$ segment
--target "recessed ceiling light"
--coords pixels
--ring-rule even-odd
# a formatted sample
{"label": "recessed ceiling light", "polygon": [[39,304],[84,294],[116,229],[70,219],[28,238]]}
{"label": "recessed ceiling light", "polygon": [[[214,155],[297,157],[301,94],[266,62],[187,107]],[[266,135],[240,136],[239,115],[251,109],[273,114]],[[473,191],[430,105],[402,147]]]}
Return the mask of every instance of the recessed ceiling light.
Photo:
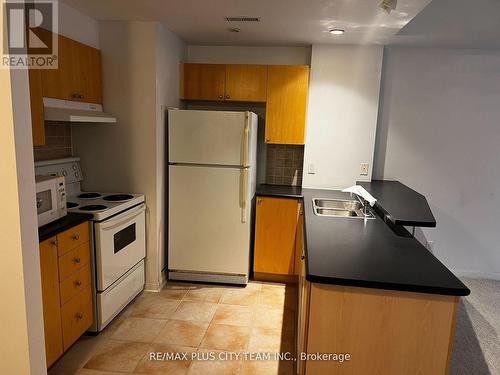
{"label": "recessed ceiling light", "polygon": [[332,29],[328,31],[330,32],[330,33],[334,35],[341,35],[346,31],[342,29]]}

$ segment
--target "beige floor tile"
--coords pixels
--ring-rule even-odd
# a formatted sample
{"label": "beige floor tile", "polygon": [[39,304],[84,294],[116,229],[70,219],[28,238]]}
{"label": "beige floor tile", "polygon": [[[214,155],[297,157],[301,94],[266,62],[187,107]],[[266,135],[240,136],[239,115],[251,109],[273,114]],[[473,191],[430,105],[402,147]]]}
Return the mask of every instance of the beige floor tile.
{"label": "beige floor tile", "polygon": [[223,287],[206,286],[200,285],[202,286],[195,287],[189,290],[187,294],[185,295],[184,300],[188,300],[208,302],[218,303],[225,290]]}
{"label": "beige floor tile", "polygon": [[167,298],[176,299],[181,299],[186,295],[188,291],[194,287],[193,284],[183,283],[169,281],[168,280],[166,284],[163,288],[159,293],[161,295]]}
{"label": "beige floor tile", "polygon": [[241,351],[246,350],[250,331],[248,327],[235,326],[219,324],[211,324],[208,329],[200,346],[201,348],[210,349],[232,351]]}
{"label": "beige floor tile", "polygon": [[248,306],[253,306],[256,302],[260,292],[258,289],[246,289],[233,289],[225,292],[220,301],[220,303],[225,304],[237,305]]}
{"label": "beige floor tile", "polygon": [[[82,368],[83,369],[79,369],[76,373],[73,374],[78,375],[122,375],[125,373],[121,372],[114,372],[104,371],[94,370]],[[67,373],[64,375],[69,375],[72,373]]]}
{"label": "beige floor tile", "polygon": [[176,311],[171,318],[175,320],[200,321],[206,322],[210,322],[214,316],[217,304],[213,303],[192,301],[182,301]]}
{"label": "beige floor tile", "polygon": [[185,321],[177,320],[169,320],[159,334],[155,341],[157,343],[181,345],[193,347],[198,347],[200,344],[206,332],[210,322]]}
{"label": "beige floor tile", "polygon": [[[187,373],[191,360],[191,354],[196,348],[159,344],[153,344],[151,348],[151,352],[146,354],[140,361],[133,373],[141,374],[164,375],[183,375]],[[187,359],[171,360],[151,359],[151,353],[187,353]]]}
{"label": "beige floor tile", "polygon": [[114,340],[119,340],[140,342],[151,343],[158,335],[161,330],[166,324],[166,320],[151,319],[145,318],[127,317],[119,326],[111,337]]}
{"label": "beige floor tile", "polygon": [[240,373],[242,375],[293,375],[294,366],[292,361],[245,361],[242,365]]}
{"label": "beige floor tile", "polygon": [[84,368],[104,371],[131,372],[135,369],[139,362],[150,350],[151,346],[150,344],[130,342],[107,340],[92,357],[86,364]]}
{"label": "beige floor tile", "polygon": [[219,304],[216,311],[212,323],[221,324],[240,326],[247,326],[251,325],[252,321],[253,312],[251,308],[246,306],[233,305],[229,305]]}
{"label": "beige floor tile", "polygon": [[273,291],[275,292],[280,291],[284,293],[286,289],[287,285],[288,284],[282,283],[263,283],[262,286],[261,290],[264,291]]}
{"label": "beige floor tile", "polygon": [[260,291],[262,287],[262,283],[253,281],[251,281],[242,289],[247,290],[253,290]]}
{"label": "beige floor tile", "polygon": [[269,287],[269,285],[264,284],[261,290],[257,299],[257,304],[263,306],[267,306],[273,308],[283,308],[285,304],[285,289],[277,287]]}
{"label": "beige floor tile", "polygon": [[188,371],[188,375],[238,375],[240,372],[241,362],[235,361],[193,361]]}
{"label": "beige floor tile", "polygon": [[256,327],[268,328],[286,330],[295,330],[295,316],[293,310],[283,309],[279,309],[271,308],[264,306],[257,305],[254,309],[254,314],[253,325]]}
{"label": "beige floor tile", "polygon": [[166,319],[170,318],[177,308],[181,300],[166,298],[162,295],[158,293],[153,293],[136,302],[131,308],[130,316],[137,317],[156,319]]}
{"label": "beige floor tile", "polygon": [[249,351],[258,352],[293,352],[294,344],[294,339],[293,332],[282,331],[279,329],[266,328],[258,327],[254,327],[251,332],[248,349]]}

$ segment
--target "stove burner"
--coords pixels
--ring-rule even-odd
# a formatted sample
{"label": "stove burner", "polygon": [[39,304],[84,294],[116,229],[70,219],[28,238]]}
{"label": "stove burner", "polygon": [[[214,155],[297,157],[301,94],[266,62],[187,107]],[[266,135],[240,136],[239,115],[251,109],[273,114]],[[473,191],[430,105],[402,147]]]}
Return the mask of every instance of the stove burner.
{"label": "stove burner", "polygon": [[80,208],[80,210],[85,211],[101,211],[106,209],[109,207],[102,205],[88,205]]}
{"label": "stove burner", "polygon": [[129,200],[133,198],[133,196],[128,194],[114,194],[103,197],[103,200],[110,201],[124,201]]}
{"label": "stove burner", "polygon": [[74,208],[79,206],[79,204],[72,202],[67,202],[66,204],[67,208]]}
{"label": "stove burner", "polygon": [[83,193],[77,196],[78,198],[83,199],[92,199],[100,197],[101,195],[100,193],[96,193],[90,192],[92,193]]}

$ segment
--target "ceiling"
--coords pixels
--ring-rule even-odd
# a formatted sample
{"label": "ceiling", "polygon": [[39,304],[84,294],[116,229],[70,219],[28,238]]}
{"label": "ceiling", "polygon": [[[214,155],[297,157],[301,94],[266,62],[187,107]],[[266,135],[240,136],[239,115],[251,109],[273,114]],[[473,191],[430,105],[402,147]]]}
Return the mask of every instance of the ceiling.
{"label": "ceiling", "polygon": [[[389,44],[400,29],[410,22],[431,0],[398,0],[397,9],[389,14],[378,8],[379,0],[140,0],[62,0],[67,4],[98,20],[116,20],[159,21],[189,44],[215,45],[307,45],[319,43],[336,44]],[[241,22],[227,22],[224,18],[228,16],[247,16],[260,17],[261,21],[257,23]],[[347,30],[343,35],[334,36],[327,31],[332,28],[339,28]],[[227,30],[232,27],[240,28],[242,32],[236,33]]]}

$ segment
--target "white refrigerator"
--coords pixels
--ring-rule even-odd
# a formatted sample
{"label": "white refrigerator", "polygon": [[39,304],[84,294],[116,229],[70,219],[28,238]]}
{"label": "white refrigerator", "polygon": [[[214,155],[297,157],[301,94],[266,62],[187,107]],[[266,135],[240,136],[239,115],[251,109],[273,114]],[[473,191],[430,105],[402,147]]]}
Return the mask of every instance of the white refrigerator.
{"label": "white refrigerator", "polygon": [[205,111],[201,110],[169,110],[168,117],[168,276],[170,280],[177,280],[244,284],[248,282],[250,258],[252,200],[255,194],[256,174],[257,116],[251,112]]}

